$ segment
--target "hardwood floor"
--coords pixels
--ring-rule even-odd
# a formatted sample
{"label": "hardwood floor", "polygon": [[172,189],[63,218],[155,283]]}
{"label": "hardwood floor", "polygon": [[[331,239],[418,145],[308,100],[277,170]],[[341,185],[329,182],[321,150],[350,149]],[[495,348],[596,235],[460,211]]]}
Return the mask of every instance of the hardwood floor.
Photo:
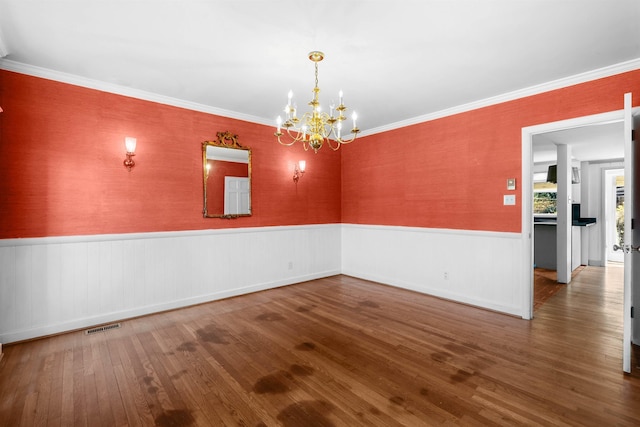
{"label": "hardwood floor", "polygon": [[122,328],[89,335],[79,332],[4,347],[5,356],[0,363],[0,426],[64,425],[130,426],[331,426],[514,425],[625,426],[640,425],[640,374],[624,375],[621,371],[621,310],[622,268],[587,268],[536,311],[533,322],[345,276],[337,276],[122,322]]}
{"label": "hardwood floor", "polygon": [[[534,311],[541,307],[547,300],[553,296],[560,290],[566,286],[566,284],[560,283],[557,282],[557,271],[553,270],[538,268],[534,268]],[[572,272],[572,280],[583,270],[585,266],[580,266],[573,271]]]}

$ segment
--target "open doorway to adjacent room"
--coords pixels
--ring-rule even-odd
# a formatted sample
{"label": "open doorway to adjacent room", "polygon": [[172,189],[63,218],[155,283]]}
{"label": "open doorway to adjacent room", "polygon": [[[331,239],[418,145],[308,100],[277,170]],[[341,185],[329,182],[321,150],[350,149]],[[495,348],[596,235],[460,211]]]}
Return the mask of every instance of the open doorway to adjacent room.
{"label": "open doorway to adjacent room", "polygon": [[615,246],[621,247],[624,243],[624,169],[610,169],[604,171],[604,190],[605,198],[604,202],[605,222],[606,262],[624,263],[624,255],[622,251],[618,250],[613,250]]}
{"label": "open doorway to adjacent room", "polygon": [[581,227],[571,225],[570,251],[571,255],[571,280],[587,266],[605,267],[609,261],[622,262],[621,254],[613,250],[613,244],[620,241],[620,233],[617,227],[623,223],[624,160],[623,125],[621,119],[604,117],[586,118],[554,128],[554,124],[539,132],[531,133],[532,170],[531,196],[533,255],[533,284],[532,295],[534,312],[557,292],[568,285],[557,282],[557,217],[557,183],[551,178],[550,169],[557,164],[557,151],[559,145],[570,145],[571,165],[574,172],[569,193],[569,203],[580,212],[580,217],[593,217],[596,223]]}

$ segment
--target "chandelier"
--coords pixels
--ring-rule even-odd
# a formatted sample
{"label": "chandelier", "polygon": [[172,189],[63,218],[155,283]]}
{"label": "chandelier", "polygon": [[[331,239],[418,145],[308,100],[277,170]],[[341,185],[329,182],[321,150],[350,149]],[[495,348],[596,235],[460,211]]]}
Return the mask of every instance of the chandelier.
{"label": "chandelier", "polygon": [[339,91],[339,106],[330,105],[329,113],[322,111],[319,100],[318,73],[318,63],[324,59],[324,53],[317,51],[311,51],[308,56],[315,66],[315,86],[313,90],[313,99],[307,104],[311,107],[311,111],[305,112],[301,117],[297,117],[297,107],[292,103],[293,93],[289,91],[287,104],[284,110],[286,117],[284,123],[279,115],[277,119],[277,130],[274,134],[280,144],[290,146],[297,142],[301,142],[305,151],[311,148],[317,153],[325,142],[334,151],[339,149],[341,145],[354,141],[360,131],[356,125],[357,113],[352,113],[353,127],[350,132],[352,136],[350,140],[343,139],[343,123],[346,119],[344,114],[347,109],[343,102],[343,92]]}

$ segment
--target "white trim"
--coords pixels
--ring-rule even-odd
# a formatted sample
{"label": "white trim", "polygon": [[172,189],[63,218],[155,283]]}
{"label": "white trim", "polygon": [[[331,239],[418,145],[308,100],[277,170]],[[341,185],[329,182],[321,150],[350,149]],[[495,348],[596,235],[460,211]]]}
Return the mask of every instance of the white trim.
{"label": "white trim", "polygon": [[148,101],[216,115],[244,121],[273,126],[273,120],[269,120],[255,116],[188,101],[149,92],[128,87],[62,72],[39,67],[5,59],[0,59],[0,69],[56,81],[87,88]]}
{"label": "white trim", "polygon": [[523,285],[522,296],[522,305],[521,310],[523,319],[530,320],[533,316],[533,303],[534,299],[533,276],[533,266],[534,260],[533,253],[533,176],[532,169],[533,165],[532,144],[532,136],[523,127],[522,132],[522,161],[521,194],[522,216],[521,220],[522,240],[522,251],[521,274],[520,280]]}
{"label": "white trim", "polygon": [[254,233],[261,232],[275,232],[287,230],[301,230],[317,228],[324,228],[333,227],[340,224],[328,224],[317,224],[286,226],[276,226],[210,229],[177,231],[136,233],[83,235],[41,237],[27,238],[0,239],[0,247],[25,246],[74,243],[114,241],[167,238],[186,237],[202,236],[226,234]]}
{"label": "white trim", "polygon": [[477,109],[547,92],[582,83],[623,73],[640,69],[640,58],[635,59],[594,70],[544,83],[476,101],[431,113],[379,127],[366,130],[361,133],[361,137],[384,132],[425,122],[470,111]]}
{"label": "white trim", "polygon": [[327,223],[321,224],[274,226],[191,230],[178,231],[108,234],[57,236],[4,239],[0,239],[0,247],[25,246],[74,243],[131,240],[167,238],[204,236],[211,235],[268,232],[275,232],[287,230],[298,230],[333,227],[337,226],[385,230],[393,229],[397,231],[454,234],[461,235],[481,235],[489,237],[520,238],[520,233],[486,231],[480,230],[446,229],[397,226],[370,225],[341,223]]}
{"label": "white trim", "polygon": [[[623,118],[623,110],[618,110],[587,116],[580,117],[535,125],[523,128],[523,135],[525,131],[531,135],[552,132],[562,130],[573,129],[596,124],[604,124],[622,122]],[[640,110],[640,106],[636,109]]]}
{"label": "white trim", "polygon": [[348,228],[358,228],[370,230],[393,231],[401,231],[414,233],[418,232],[423,233],[431,233],[446,234],[468,236],[481,236],[488,237],[509,238],[518,239],[521,237],[521,233],[508,232],[501,232],[478,230],[452,229],[415,227],[361,224],[343,223],[342,226]]}
{"label": "white trim", "polygon": [[232,297],[294,284],[340,274],[339,270],[331,270],[270,282],[266,282],[240,288],[182,299],[168,302],[140,307],[93,316],[86,317],[63,322],[8,332],[0,335],[3,341],[10,343],[88,328],[116,321],[124,323],[129,319],[146,315],[182,308]]}
{"label": "white trim", "polygon": [[347,270],[341,273],[345,275],[383,284],[390,286],[409,290],[439,298],[480,308],[494,311],[509,315],[518,316],[522,317],[518,307],[509,306],[509,305],[498,304],[491,300],[479,297],[469,297],[463,294],[449,291],[436,286],[420,285],[413,282],[400,280],[394,277],[389,277],[368,273]]}
{"label": "white trim", "polygon": [[[533,237],[533,219],[531,201],[527,194],[532,194],[533,181],[532,172],[532,159],[533,135],[605,123],[622,122],[624,110],[617,110],[604,113],[536,125],[522,128],[522,217],[523,245],[522,264],[523,305],[522,310],[524,319],[529,319],[533,317]],[[640,107],[633,110],[640,111]]]}
{"label": "white trim", "polygon": [[42,238],[34,239],[12,239],[19,245],[0,247],[0,298],[5,298],[7,303],[0,312],[0,343],[12,342],[89,327],[139,316],[340,274],[341,270],[341,224],[314,224],[305,226],[265,227],[177,232]]}
{"label": "white trim", "polygon": [[[631,60],[541,84],[449,108],[371,129],[361,132],[361,137],[380,133],[482,108],[578,84],[635,70],[640,69],[640,57]],[[140,90],[35,66],[0,58],[0,69],[11,71],[102,91],[192,110],[269,126],[273,126],[273,120],[222,109]]]}
{"label": "white trim", "polygon": [[342,274],[386,284],[513,315],[522,316],[519,279],[521,269],[519,265],[521,233],[476,231],[472,230],[434,229],[412,227],[344,224],[342,228]]}

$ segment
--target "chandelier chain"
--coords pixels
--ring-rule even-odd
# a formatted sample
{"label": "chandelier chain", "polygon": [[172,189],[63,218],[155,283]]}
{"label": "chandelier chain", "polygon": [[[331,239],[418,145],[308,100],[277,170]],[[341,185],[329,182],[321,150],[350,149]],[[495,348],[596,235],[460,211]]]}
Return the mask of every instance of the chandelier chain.
{"label": "chandelier chain", "polygon": [[314,63],[315,67],[315,86],[317,89],[318,85],[318,62],[316,62]]}

